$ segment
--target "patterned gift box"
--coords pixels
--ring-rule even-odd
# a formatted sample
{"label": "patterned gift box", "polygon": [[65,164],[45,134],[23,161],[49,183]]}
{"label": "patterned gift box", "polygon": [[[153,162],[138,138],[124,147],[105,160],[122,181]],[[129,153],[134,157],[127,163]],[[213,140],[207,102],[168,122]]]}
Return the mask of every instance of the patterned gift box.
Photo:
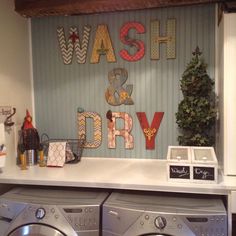
{"label": "patterned gift box", "polygon": [[47,162],[47,166],[58,167],[63,167],[65,163],[66,157],[66,142],[53,142],[49,143],[48,155]]}

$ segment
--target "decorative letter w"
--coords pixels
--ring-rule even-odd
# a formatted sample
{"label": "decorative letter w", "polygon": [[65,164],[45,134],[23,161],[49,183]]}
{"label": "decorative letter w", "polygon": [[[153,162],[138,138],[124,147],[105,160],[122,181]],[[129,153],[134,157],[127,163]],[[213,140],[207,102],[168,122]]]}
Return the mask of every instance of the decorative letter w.
{"label": "decorative letter w", "polygon": [[77,28],[75,27],[70,27],[69,34],[69,38],[67,42],[66,41],[65,33],[63,27],[58,27],[57,31],[57,35],[62,56],[63,62],[67,65],[72,63],[73,53],[74,55],[74,50],[75,50],[77,61],[77,63],[82,64],[84,64],[86,61],[87,52],[90,34],[91,27],[89,26],[84,26],[83,32],[82,43],[81,42],[79,37]]}

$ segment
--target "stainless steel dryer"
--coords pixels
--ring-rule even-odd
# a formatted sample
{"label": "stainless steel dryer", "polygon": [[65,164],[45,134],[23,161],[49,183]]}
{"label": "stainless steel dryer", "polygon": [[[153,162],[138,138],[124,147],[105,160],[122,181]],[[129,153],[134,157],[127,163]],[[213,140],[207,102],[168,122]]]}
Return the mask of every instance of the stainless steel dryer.
{"label": "stainless steel dryer", "polygon": [[136,194],[113,192],[103,205],[103,236],[175,236],[227,236],[227,216],[225,208],[221,199],[216,197],[204,198],[173,196],[163,194],[158,196],[154,195]]}
{"label": "stainless steel dryer", "polygon": [[109,194],[105,192],[87,191],[72,190],[74,191],[65,190],[26,188],[16,188],[0,196],[0,235],[3,236],[97,236],[101,235],[100,222],[101,205]]}

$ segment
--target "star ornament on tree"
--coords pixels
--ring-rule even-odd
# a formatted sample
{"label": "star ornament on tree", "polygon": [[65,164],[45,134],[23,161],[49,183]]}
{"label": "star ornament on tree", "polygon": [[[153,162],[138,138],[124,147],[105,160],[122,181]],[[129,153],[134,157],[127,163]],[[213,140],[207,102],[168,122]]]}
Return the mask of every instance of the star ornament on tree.
{"label": "star ornament on tree", "polygon": [[199,58],[197,57],[202,55],[202,51],[201,53],[200,50],[198,46],[197,46],[195,50],[195,51],[192,52],[193,56],[196,56],[197,60]]}

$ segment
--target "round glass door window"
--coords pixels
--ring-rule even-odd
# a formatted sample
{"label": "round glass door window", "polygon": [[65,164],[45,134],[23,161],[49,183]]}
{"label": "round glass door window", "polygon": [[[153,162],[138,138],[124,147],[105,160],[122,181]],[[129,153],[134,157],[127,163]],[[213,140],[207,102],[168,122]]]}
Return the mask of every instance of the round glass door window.
{"label": "round glass door window", "polygon": [[151,233],[147,234],[143,234],[138,236],[171,236],[173,235],[165,234]]}
{"label": "round glass door window", "polygon": [[12,231],[8,236],[20,236],[18,235],[25,236],[67,236],[60,231],[52,227],[46,225],[38,224],[30,224],[28,225],[24,225],[17,228]]}

